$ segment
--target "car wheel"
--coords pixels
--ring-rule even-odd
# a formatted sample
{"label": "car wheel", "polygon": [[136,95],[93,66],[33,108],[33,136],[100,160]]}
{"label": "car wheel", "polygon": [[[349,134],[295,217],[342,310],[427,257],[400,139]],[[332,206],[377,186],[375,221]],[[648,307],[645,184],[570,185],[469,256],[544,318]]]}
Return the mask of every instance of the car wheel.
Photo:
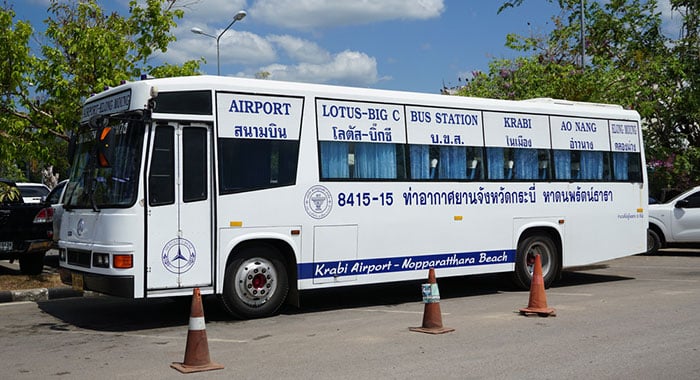
{"label": "car wheel", "polygon": [[38,275],[43,272],[45,252],[40,253],[33,253],[25,254],[19,258],[20,273],[27,275]]}
{"label": "car wheel", "polygon": [[226,268],[223,293],[221,299],[225,308],[230,314],[243,319],[267,317],[275,314],[285,301],[289,288],[287,272],[279,253],[275,248],[267,245],[250,247],[240,252]]}
{"label": "car wheel", "polygon": [[647,248],[646,255],[654,255],[658,253],[658,251],[661,247],[661,241],[659,236],[653,229],[647,229]]}

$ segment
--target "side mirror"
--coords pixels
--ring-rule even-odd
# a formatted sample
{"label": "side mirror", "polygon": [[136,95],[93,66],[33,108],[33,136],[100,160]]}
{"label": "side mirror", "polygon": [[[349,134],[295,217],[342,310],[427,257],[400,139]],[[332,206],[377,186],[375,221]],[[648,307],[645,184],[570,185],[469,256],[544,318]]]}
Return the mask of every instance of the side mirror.
{"label": "side mirror", "polygon": [[684,199],[677,201],[674,205],[675,208],[687,208],[689,205],[689,201],[685,199]]}

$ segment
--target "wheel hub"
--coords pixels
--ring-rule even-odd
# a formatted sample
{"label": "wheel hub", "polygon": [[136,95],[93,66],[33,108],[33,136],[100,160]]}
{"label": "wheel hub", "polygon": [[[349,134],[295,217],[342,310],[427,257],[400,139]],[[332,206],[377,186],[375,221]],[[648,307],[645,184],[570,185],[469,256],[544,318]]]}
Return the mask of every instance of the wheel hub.
{"label": "wheel hub", "polygon": [[239,297],[247,304],[251,306],[258,306],[263,304],[272,297],[275,291],[277,276],[272,264],[266,260],[259,258],[253,258],[243,263],[239,268],[236,275],[236,291]]}

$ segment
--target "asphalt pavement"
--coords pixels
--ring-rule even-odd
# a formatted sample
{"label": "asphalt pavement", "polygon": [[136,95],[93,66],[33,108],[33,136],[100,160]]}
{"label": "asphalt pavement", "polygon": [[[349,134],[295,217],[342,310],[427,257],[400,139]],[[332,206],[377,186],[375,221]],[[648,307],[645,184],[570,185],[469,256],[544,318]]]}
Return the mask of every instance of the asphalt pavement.
{"label": "asphalt pavement", "polygon": [[[437,335],[414,332],[408,328],[420,326],[425,308],[421,301],[421,283],[385,284],[380,286],[333,289],[303,294],[301,308],[284,307],[277,317],[242,321],[231,318],[214,296],[203,298],[210,360],[226,368],[187,376],[211,379],[249,379],[272,378],[297,379],[421,379],[655,379],[694,380],[700,377],[700,250],[672,250],[653,256],[631,256],[568,272],[546,292],[548,306],[557,310],[557,317],[522,316],[517,310],[528,305],[528,292],[515,290],[499,276],[491,275],[445,278],[436,273],[440,287],[442,323],[455,331]],[[192,327],[203,327],[202,321],[193,315],[185,301],[168,298],[133,300],[105,296],[72,298],[43,302],[17,302],[0,305],[0,339],[3,343],[4,379],[70,378],[74,379],[115,378],[171,379],[181,375],[169,365],[183,361]]]}

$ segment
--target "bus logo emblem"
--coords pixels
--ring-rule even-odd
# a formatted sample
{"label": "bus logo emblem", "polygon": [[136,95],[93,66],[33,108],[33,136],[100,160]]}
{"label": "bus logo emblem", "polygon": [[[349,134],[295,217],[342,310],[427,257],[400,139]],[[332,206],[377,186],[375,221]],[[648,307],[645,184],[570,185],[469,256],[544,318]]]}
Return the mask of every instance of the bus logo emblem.
{"label": "bus logo emblem", "polygon": [[310,188],[305,194],[304,203],[305,209],[308,215],[316,219],[321,219],[326,217],[330,213],[332,206],[332,196],[329,190],[325,186],[317,185]]}
{"label": "bus logo emblem", "polygon": [[85,230],[85,223],[84,219],[81,218],[77,223],[76,232],[79,237],[83,237],[82,236]]}
{"label": "bus logo emblem", "polygon": [[167,270],[175,274],[185,273],[191,269],[195,263],[196,259],[196,253],[194,245],[189,240],[182,238],[174,238],[165,245],[162,251],[161,258],[163,264]]}

